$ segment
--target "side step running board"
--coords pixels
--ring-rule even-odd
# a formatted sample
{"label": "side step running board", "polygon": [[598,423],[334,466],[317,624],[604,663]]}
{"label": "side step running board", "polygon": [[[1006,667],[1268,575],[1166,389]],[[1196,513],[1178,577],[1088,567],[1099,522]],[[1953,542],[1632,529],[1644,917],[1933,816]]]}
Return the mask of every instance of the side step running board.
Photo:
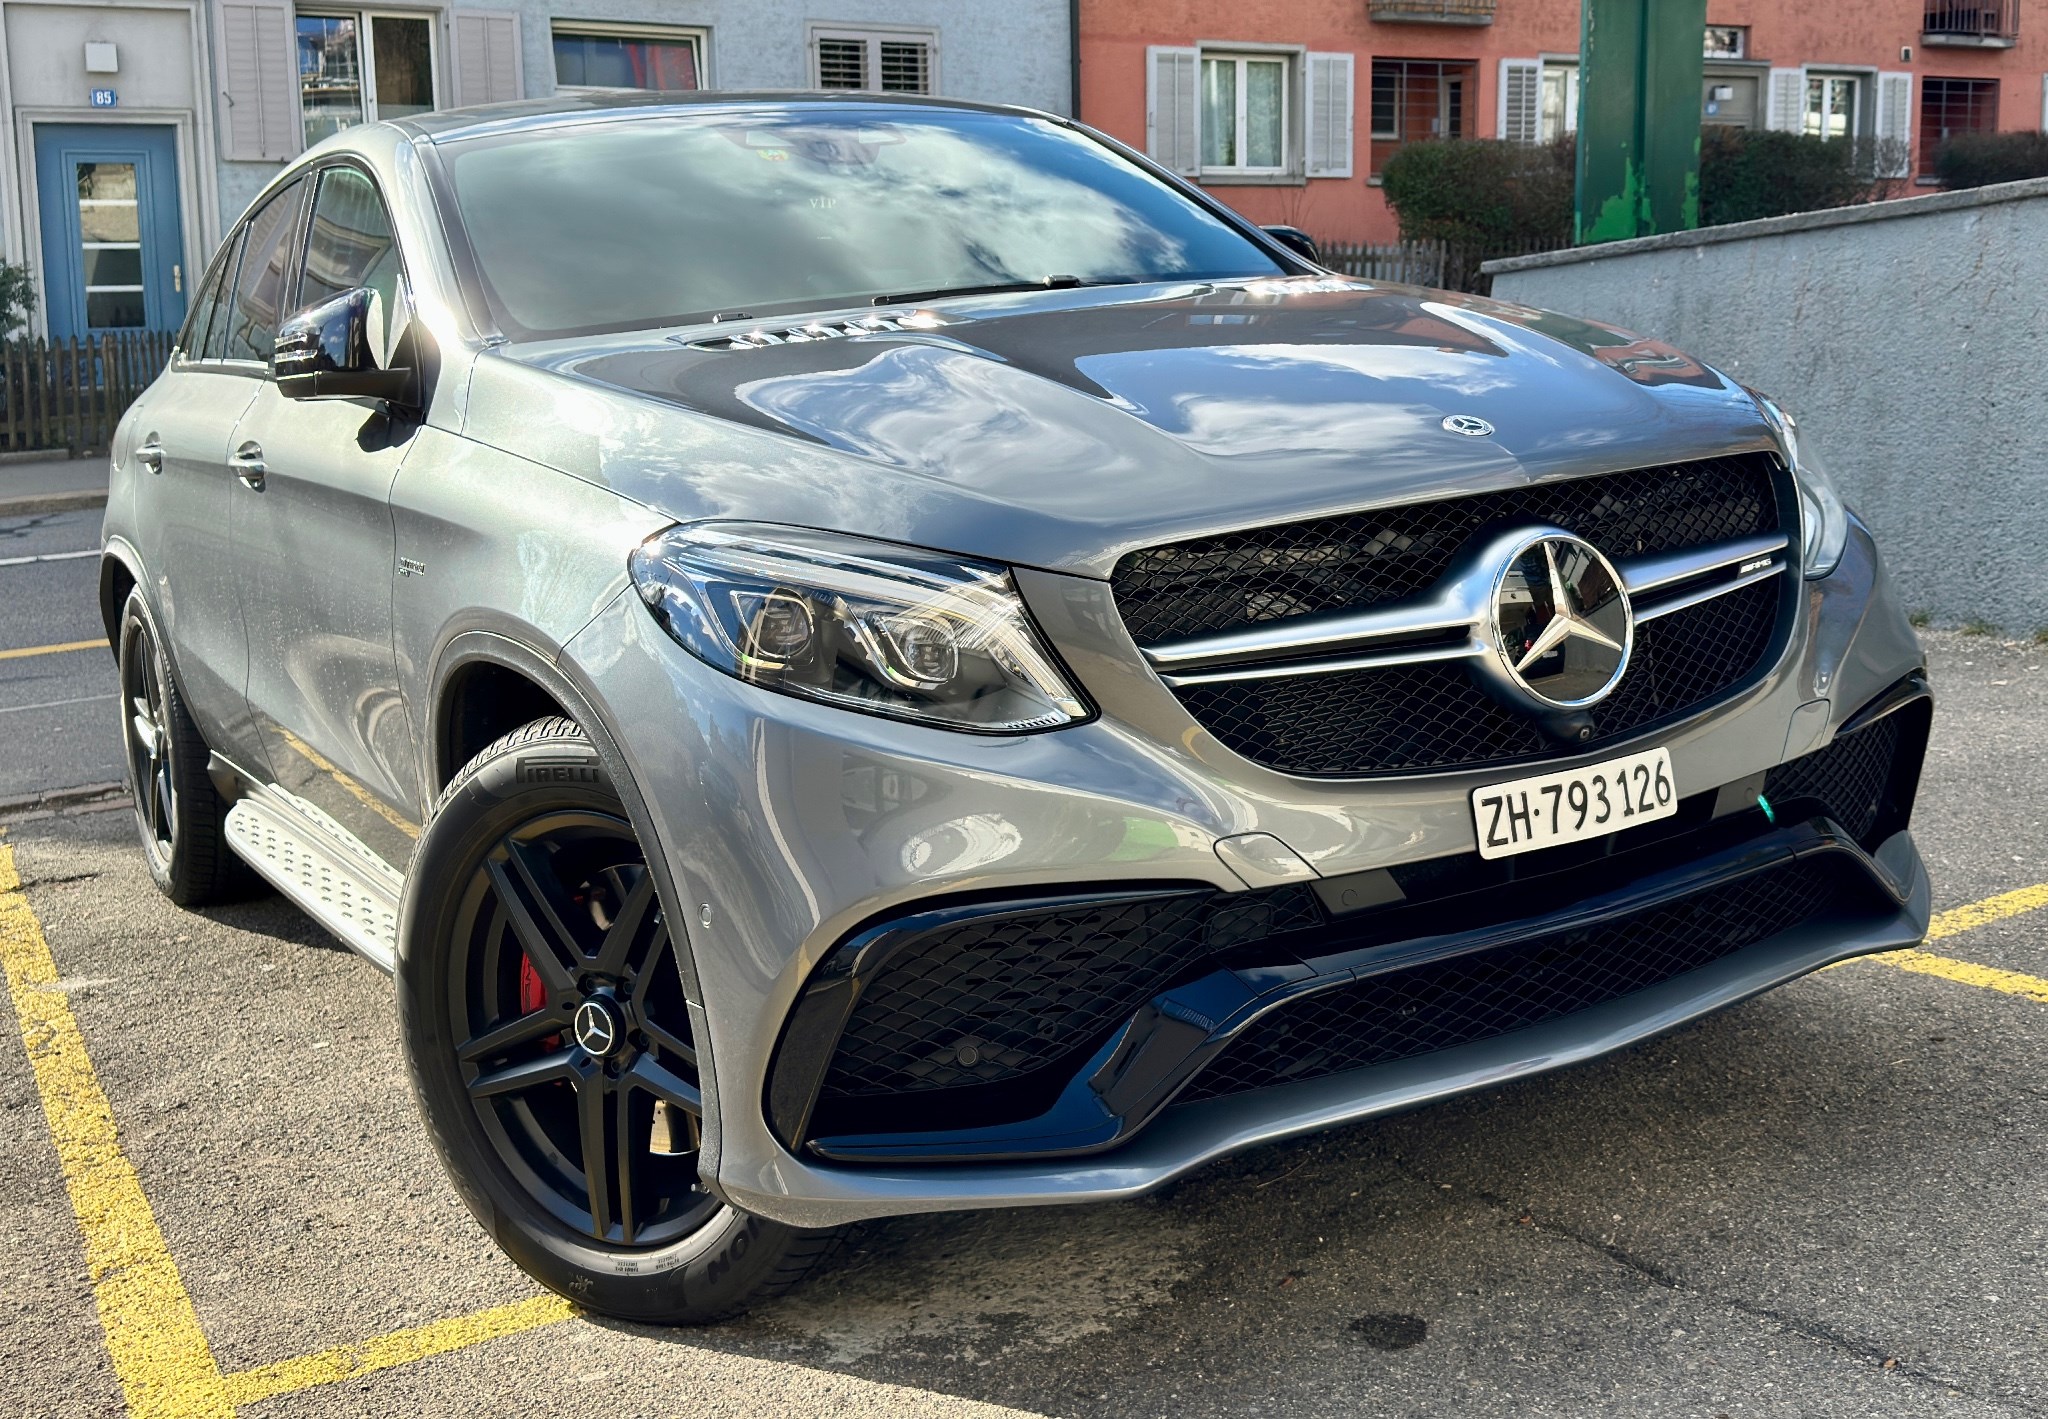
{"label": "side step running board", "polygon": [[257,872],[343,942],[389,972],[394,971],[398,912],[404,879],[315,808],[272,786],[245,785],[244,794],[229,811],[224,822],[228,844]]}

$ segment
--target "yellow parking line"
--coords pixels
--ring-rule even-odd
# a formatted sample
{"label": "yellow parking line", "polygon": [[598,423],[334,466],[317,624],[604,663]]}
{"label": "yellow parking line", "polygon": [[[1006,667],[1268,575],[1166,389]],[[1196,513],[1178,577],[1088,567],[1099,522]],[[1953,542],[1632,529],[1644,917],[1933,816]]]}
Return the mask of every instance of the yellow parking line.
{"label": "yellow parking line", "polygon": [[1943,978],[1971,986],[1990,989],[2048,1004],[2048,979],[2000,969],[1915,950],[1902,950],[1870,958],[1907,971]]}
{"label": "yellow parking line", "polygon": [[240,1406],[333,1383],[348,1381],[379,1371],[569,1319],[576,1313],[570,1302],[549,1294],[317,1352],[227,1376],[227,1393],[234,1404]]}
{"label": "yellow parking line", "polygon": [[1936,940],[2000,920],[2048,906],[2048,882],[2002,894],[1937,914],[1930,923],[1927,940]]}
{"label": "yellow parking line", "polygon": [[109,643],[103,638],[73,642],[0,650],[0,660],[4,660],[94,649],[106,649]]}
{"label": "yellow parking line", "polygon": [[61,989],[53,957],[22,890],[11,847],[0,842],[0,960],[83,1241],[105,1340],[134,1419],[231,1419],[233,1412],[223,1378],[134,1169],[122,1152],[110,1104],[95,1076],[76,1020]]}

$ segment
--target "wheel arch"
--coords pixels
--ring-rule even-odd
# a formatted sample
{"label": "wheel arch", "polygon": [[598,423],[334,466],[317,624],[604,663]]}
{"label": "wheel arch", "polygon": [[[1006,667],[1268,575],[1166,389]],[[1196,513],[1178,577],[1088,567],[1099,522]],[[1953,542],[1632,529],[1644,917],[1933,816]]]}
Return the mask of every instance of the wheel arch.
{"label": "wheel arch", "polygon": [[132,588],[143,583],[139,558],[132,547],[117,539],[108,541],[100,561],[98,595],[101,617],[111,651],[118,656],[120,631],[123,609]]}
{"label": "wheel arch", "polygon": [[[632,827],[645,846],[662,900],[668,905],[686,997],[698,1009],[704,1002],[686,913],[665,846],[613,728],[596,701],[554,658],[527,642],[498,630],[469,630],[452,637],[442,648],[430,682],[433,688],[426,743],[432,755],[433,792],[436,797],[468,758],[445,763],[458,746],[463,697],[505,691],[509,710],[522,704],[547,706],[505,729],[552,713],[572,720],[588,736],[624,806]],[[708,1032],[698,1029],[697,1038],[699,1085],[703,1098],[701,1169],[706,1185],[716,1193],[720,1130],[716,1068]],[[498,736],[493,734],[474,746],[478,751]]]}

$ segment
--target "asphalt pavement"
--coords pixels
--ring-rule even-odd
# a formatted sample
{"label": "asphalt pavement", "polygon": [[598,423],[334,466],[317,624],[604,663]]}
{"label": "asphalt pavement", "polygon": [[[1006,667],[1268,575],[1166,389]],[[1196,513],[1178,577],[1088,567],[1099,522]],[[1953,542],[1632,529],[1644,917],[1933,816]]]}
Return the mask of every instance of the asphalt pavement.
{"label": "asphalt pavement", "polygon": [[[1935,872],[1938,909],[1994,905],[1947,917],[1927,957],[1845,965],[1596,1063],[1398,1117],[1242,1155],[1130,1204],[888,1220],[862,1229],[838,1263],[793,1297],[720,1330],[666,1331],[562,1314],[491,1247],[460,1207],[425,1146],[403,1079],[388,981],[275,897],[184,913],[152,891],[124,809],[17,815],[0,838],[25,890],[0,894],[0,937],[29,916],[53,958],[47,979],[13,984],[28,1034],[0,1044],[0,1358],[0,1415],[117,1414],[138,1403],[133,1376],[176,1368],[175,1312],[187,1297],[214,1381],[244,1415],[1046,1415],[1699,1416],[2048,1416],[2048,893],[2009,895],[2048,880],[2047,649],[1944,634],[1930,637],[1940,708],[1916,830]],[[60,721],[0,710],[0,784],[114,774],[110,720],[93,729],[85,704]],[[93,629],[59,602],[90,582],[77,566],[32,571],[48,614],[21,616],[16,581],[0,579],[1,645],[54,642]],[[43,669],[52,699],[111,685],[105,652]],[[87,1092],[66,1070],[85,1058],[112,1111],[99,1152]],[[123,1264],[89,1270],[87,1241],[120,1221]],[[128,1165],[147,1204],[139,1224],[104,1182]],[[147,1274],[175,1304],[138,1316],[127,1281]],[[28,702],[14,662],[0,662],[0,703]],[[68,1191],[60,1158],[85,1158]],[[75,1019],[78,1048],[50,1045]]]}
{"label": "asphalt pavement", "polygon": [[47,791],[107,784],[122,777],[116,714],[117,676],[98,611],[97,588],[101,511],[95,508],[0,518],[0,746],[0,805]]}

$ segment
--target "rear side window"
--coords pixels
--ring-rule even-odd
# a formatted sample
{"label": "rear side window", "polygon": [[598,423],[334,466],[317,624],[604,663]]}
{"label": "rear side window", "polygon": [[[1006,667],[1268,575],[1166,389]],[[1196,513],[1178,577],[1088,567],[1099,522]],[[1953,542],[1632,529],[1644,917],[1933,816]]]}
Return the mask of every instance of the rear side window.
{"label": "rear side window", "polygon": [[372,182],[361,172],[351,167],[336,167],[323,172],[314,205],[299,296],[293,308],[298,310],[359,287],[374,290],[380,301],[379,356],[388,351],[387,328],[393,314],[402,270],[388,212]]}
{"label": "rear side window", "polygon": [[[184,329],[179,336],[178,345],[187,360],[205,359],[209,326],[224,303],[225,293],[231,288],[243,233],[238,228],[224,244],[223,252],[211,277],[194,301]],[[219,323],[224,332],[225,321]]]}
{"label": "rear side window", "polygon": [[[247,224],[247,237],[233,291],[232,308],[226,330],[224,358],[269,363],[286,293],[286,278],[291,267],[292,245],[288,239],[293,230],[304,185],[303,177],[274,195]],[[210,332],[209,354],[213,343]]]}

